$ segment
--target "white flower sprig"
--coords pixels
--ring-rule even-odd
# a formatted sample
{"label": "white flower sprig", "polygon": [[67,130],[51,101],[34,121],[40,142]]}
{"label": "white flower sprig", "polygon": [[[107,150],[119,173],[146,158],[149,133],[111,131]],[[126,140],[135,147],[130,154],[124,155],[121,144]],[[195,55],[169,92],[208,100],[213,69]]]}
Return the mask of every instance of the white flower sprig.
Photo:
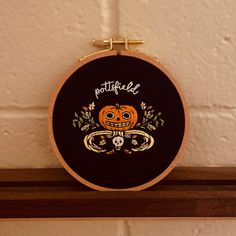
{"label": "white flower sprig", "polygon": [[95,104],[93,101],[92,103],[87,106],[89,107],[83,107],[83,109],[80,116],[75,112],[74,115],[74,119],[72,121],[72,125],[81,129],[81,131],[88,131],[89,129],[93,129],[92,130],[100,127],[100,125],[94,121],[94,118],[92,116],[92,112],[95,108]]}
{"label": "white flower sprig", "polygon": [[164,125],[164,121],[165,120],[161,119],[161,112],[159,112],[156,114],[155,115],[155,111],[152,106],[148,106],[143,102],[141,102],[140,106],[144,113],[142,121],[135,126],[142,128],[143,129],[147,129],[151,131],[156,130],[159,126],[163,126]]}

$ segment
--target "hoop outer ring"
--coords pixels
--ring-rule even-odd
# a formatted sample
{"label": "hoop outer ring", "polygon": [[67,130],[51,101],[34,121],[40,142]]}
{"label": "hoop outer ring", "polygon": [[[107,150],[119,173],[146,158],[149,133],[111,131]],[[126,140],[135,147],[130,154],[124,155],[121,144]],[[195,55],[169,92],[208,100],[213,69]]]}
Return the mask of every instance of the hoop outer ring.
{"label": "hoop outer ring", "polygon": [[[70,71],[58,84],[51,98],[48,113],[48,133],[52,148],[57,157],[59,161],[69,174],[73,176],[77,180],[87,186],[93,189],[103,191],[139,191],[148,188],[157,183],[167,176],[174,168],[177,162],[182,158],[184,150],[186,147],[187,139],[189,135],[189,111],[184,94],[182,90],[176,81],[173,77],[158,61],[151,57],[145,54],[138,51],[124,50],[115,50],[107,51],[103,50],[105,51],[96,52],[82,58],[72,71]],[[185,129],[183,138],[179,150],[177,154],[169,166],[159,175],[155,178],[148,182],[141,185],[130,188],[118,189],[109,188],[100,186],[92,183],[88,181],[80,176],[74,171],[71,168],[65,161],[61,155],[57,147],[53,132],[53,121],[52,119],[54,107],[57,97],[60,91],[64,84],[67,80],[73,73],[84,65],[96,59],[115,55],[128,56],[140,59],[145,61],[153,65],[162,71],[168,77],[175,87],[180,96],[183,106],[185,121]]]}

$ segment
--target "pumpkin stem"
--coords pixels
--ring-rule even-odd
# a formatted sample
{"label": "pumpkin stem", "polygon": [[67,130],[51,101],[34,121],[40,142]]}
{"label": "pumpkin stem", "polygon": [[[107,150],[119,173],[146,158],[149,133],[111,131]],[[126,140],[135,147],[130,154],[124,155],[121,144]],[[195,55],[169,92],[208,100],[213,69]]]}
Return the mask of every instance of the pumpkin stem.
{"label": "pumpkin stem", "polygon": [[118,103],[116,103],[115,106],[117,109],[120,109],[120,104]]}

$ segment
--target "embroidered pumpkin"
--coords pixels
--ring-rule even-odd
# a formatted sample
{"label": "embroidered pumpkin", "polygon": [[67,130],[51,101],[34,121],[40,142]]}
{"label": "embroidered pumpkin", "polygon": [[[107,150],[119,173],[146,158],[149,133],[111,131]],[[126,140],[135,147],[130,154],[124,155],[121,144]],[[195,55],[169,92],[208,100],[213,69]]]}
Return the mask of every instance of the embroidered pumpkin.
{"label": "embroidered pumpkin", "polygon": [[138,118],[138,114],[136,110],[133,106],[127,105],[123,105],[115,104],[115,106],[113,105],[109,105],[102,108],[99,113],[99,121],[102,126],[106,129],[109,130],[113,130],[124,131],[133,128],[137,122]]}

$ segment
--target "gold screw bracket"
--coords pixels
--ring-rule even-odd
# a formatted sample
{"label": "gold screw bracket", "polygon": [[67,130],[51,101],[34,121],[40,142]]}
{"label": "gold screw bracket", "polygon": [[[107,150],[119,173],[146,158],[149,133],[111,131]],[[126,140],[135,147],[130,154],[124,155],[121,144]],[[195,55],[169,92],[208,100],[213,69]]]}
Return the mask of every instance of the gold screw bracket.
{"label": "gold screw bracket", "polygon": [[117,39],[117,40],[112,38],[108,39],[100,40],[93,40],[93,45],[96,47],[108,48],[108,50],[113,50],[114,46],[116,45],[120,46],[124,45],[125,46],[125,50],[127,50],[129,49],[129,45],[133,45],[142,44],[144,43],[144,40],[131,40],[126,37],[122,39]]}

